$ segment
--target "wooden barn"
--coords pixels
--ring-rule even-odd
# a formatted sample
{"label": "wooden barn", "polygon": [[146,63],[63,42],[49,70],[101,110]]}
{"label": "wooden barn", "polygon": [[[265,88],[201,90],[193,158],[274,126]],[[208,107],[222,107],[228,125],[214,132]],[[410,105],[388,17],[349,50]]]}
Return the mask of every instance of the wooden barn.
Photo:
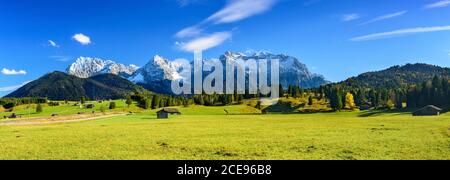
{"label": "wooden barn", "polygon": [[85,104],[85,108],[87,109],[91,109],[95,108],[95,105],[93,104]]}
{"label": "wooden barn", "polygon": [[168,119],[169,117],[169,115],[181,115],[181,113],[178,109],[172,108],[163,108],[163,109],[157,112],[157,118],[160,119]]}
{"label": "wooden barn", "polygon": [[439,116],[442,110],[442,109],[432,105],[427,105],[429,106],[426,106],[414,112],[413,111],[413,116]]}

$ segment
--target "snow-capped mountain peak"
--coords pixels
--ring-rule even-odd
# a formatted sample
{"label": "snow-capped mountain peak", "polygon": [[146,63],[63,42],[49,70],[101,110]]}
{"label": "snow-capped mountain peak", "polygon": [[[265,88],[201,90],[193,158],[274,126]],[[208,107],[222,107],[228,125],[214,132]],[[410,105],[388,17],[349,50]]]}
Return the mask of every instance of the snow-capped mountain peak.
{"label": "snow-capped mountain peak", "polygon": [[[181,69],[180,65],[161,56],[156,55],[144,66],[138,69],[138,67],[134,65],[125,66],[125,65],[116,63],[111,60],[104,60],[96,58],[82,57],[78,58],[67,70],[68,73],[82,78],[86,78],[100,74],[109,73],[116,74],[121,76],[152,91],[160,93],[172,93],[170,87],[172,81],[183,78],[179,73]],[[285,89],[290,85],[298,85],[304,88],[318,87],[328,83],[323,76],[310,72],[305,64],[303,64],[298,58],[283,54],[275,54],[265,51],[261,51],[249,53],[245,53],[226,51],[219,59],[223,64],[228,60],[234,61],[243,60],[248,60],[252,59],[258,61],[266,59],[270,62],[275,59],[279,60],[280,64],[280,82]],[[210,62],[210,60],[205,59],[204,63]],[[207,72],[202,75],[207,75]]]}
{"label": "snow-capped mountain peak", "polygon": [[323,76],[310,72],[306,65],[302,63],[299,59],[285,54],[274,54],[267,51],[259,51],[247,53],[232,52],[228,51],[223,54],[220,59],[223,63],[227,60],[235,61],[236,60],[248,60],[252,59],[257,61],[262,60],[267,60],[269,61],[277,59],[280,63],[280,83],[286,88],[290,85],[295,85],[300,86],[303,88],[308,88],[317,87],[329,83]]}
{"label": "snow-capped mountain peak", "polygon": [[109,60],[105,60],[98,58],[84,57],[80,57],[66,69],[67,73],[81,78],[88,78],[96,75],[103,74],[109,74],[107,73],[124,76],[129,76],[133,74],[139,67],[135,65],[131,65],[127,66],[123,64],[116,63],[115,61]]}
{"label": "snow-capped mountain peak", "polygon": [[138,70],[132,75],[128,78],[133,82],[138,83],[157,81],[169,80],[171,81],[180,78],[180,74],[179,76],[178,71],[179,66],[176,64],[161,56],[157,55],[154,58],[142,68]]}

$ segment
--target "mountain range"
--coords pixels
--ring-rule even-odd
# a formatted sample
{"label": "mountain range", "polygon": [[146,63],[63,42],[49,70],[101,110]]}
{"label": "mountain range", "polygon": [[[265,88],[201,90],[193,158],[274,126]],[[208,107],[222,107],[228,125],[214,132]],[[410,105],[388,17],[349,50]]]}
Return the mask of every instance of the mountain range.
{"label": "mountain range", "polygon": [[[157,55],[141,68],[137,69],[135,65],[128,66],[108,60],[103,60],[96,58],[87,58],[83,57],[79,58],[67,69],[67,73],[81,78],[85,78],[100,74],[109,73],[116,74],[148,89],[154,92],[160,93],[171,94],[170,87],[172,81],[180,78],[178,71],[181,66],[161,56]],[[294,85],[306,88],[313,88],[330,83],[321,75],[311,73],[305,64],[301,63],[299,59],[288,55],[280,54],[274,54],[266,52],[259,52],[251,54],[241,53],[236,53],[228,51],[223,54],[219,59],[224,65],[227,60],[235,61],[240,59],[245,60],[254,59],[252,60],[259,61],[266,58],[269,61],[277,58],[280,62],[280,82],[285,89],[290,85]],[[203,61],[207,63],[209,59]]]}
{"label": "mountain range", "polygon": [[[66,73],[60,72],[49,73],[35,81],[31,82],[5,97],[47,97],[54,100],[78,100],[81,96],[85,96],[91,99],[113,99],[124,98],[127,94],[137,91],[141,92],[148,91],[166,94],[171,94],[171,81],[180,78],[178,71],[181,66],[173,62],[158,55],[153,58],[145,65],[140,68],[134,65],[125,65],[117,63],[111,60],[104,60],[97,58],[80,57],[72,64],[67,69]],[[409,64],[402,66],[395,66],[384,70],[365,73],[334,84],[339,84],[356,87],[371,88],[401,88],[431,80],[435,75],[445,78],[450,78],[450,69],[432,65],[424,64]],[[262,59],[266,59],[271,60],[276,59],[280,59],[280,82],[285,89],[292,84],[304,88],[315,88],[323,85],[330,84],[323,76],[310,72],[305,64],[301,63],[299,59],[288,55],[263,52],[251,54],[227,52],[218,58],[222,63],[228,60],[235,61],[241,59],[245,60],[252,59],[258,61]],[[204,59],[205,63],[209,61]]]}
{"label": "mountain range", "polygon": [[103,74],[111,74],[118,75],[122,77],[128,77],[134,73],[139,67],[135,65],[131,65],[127,66],[122,64],[117,63],[112,60],[105,60],[98,58],[83,57],[79,57],[65,70],[68,74],[76,76],[80,78],[87,78],[98,75]]}

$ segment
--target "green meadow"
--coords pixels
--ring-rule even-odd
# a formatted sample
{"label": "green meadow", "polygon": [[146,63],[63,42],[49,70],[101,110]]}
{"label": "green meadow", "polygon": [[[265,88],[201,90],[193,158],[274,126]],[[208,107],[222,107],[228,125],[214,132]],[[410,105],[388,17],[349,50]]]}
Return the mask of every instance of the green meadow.
{"label": "green meadow", "polygon": [[[413,117],[410,113],[392,112],[351,112],[304,114],[261,114],[261,111],[245,105],[240,105],[221,107],[205,107],[201,106],[179,107],[182,116],[172,116],[166,120],[156,120],[156,110],[139,110],[134,106],[129,108],[123,103],[118,102],[118,107],[115,111],[137,111],[132,114],[81,122],[17,126],[19,125],[0,125],[0,159],[110,159],[193,160],[306,160],[317,159],[322,160],[335,159],[339,160],[388,159],[450,160],[450,113],[435,117]],[[43,117],[56,112],[60,114],[72,114],[80,111],[79,107],[63,105],[59,107],[44,107],[44,113],[32,115],[36,117]],[[26,110],[17,109],[21,113],[26,113]],[[82,110],[88,112],[93,110]]]}

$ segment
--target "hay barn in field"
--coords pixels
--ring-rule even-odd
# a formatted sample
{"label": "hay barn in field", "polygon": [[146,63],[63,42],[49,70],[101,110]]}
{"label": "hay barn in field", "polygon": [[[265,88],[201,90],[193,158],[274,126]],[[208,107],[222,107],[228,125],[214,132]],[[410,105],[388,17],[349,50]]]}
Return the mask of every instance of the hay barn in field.
{"label": "hay barn in field", "polygon": [[163,108],[163,109],[157,112],[157,118],[160,119],[168,119],[169,117],[169,115],[181,115],[181,113],[178,109],[172,108]]}
{"label": "hay barn in field", "polygon": [[85,108],[87,109],[91,109],[95,108],[95,105],[93,104],[85,104]]}
{"label": "hay barn in field", "polygon": [[426,106],[414,112],[413,111],[413,116],[439,116],[442,111],[442,109],[432,105],[427,105],[429,106]]}

